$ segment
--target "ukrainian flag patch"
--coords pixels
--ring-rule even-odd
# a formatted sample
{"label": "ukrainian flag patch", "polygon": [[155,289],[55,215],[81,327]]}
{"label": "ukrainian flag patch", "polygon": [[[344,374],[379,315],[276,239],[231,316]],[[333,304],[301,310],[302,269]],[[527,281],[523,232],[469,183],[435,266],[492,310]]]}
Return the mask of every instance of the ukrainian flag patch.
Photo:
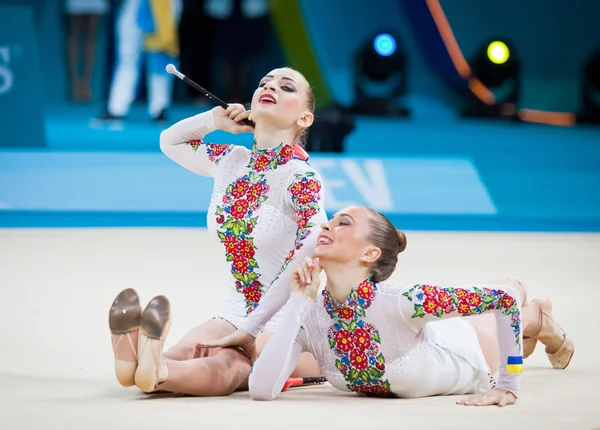
{"label": "ukrainian flag patch", "polygon": [[522,356],[509,356],[507,362],[507,372],[510,373],[522,373],[523,371],[523,360]]}

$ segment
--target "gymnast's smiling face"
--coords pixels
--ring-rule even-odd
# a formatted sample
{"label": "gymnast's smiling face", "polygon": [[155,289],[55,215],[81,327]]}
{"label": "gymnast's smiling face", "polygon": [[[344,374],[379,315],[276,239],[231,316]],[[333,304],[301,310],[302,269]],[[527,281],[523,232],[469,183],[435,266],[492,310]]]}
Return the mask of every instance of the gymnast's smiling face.
{"label": "gymnast's smiling face", "polygon": [[[359,206],[351,206],[343,209],[336,213],[329,221],[322,224],[321,228],[321,232],[317,239],[317,246],[313,254],[315,258],[319,257],[321,265],[331,262],[342,264],[371,264],[373,259],[379,257],[380,251],[370,243],[369,238],[368,211],[363,207]],[[366,255],[372,258],[365,258]]]}
{"label": "gymnast's smiling face", "polygon": [[339,211],[327,222],[321,225],[322,230],[317,239],[317,245],[313,254],[313,258],[319,258],[321,267],[327,272],[328,268],[345,271],[362,266],[371,273],[373,282],[382,282],[389,278],[395,270],[398,260],[398,256],[406,247],[407,242],[405,234],[394,226],[386,216],[372,209],[362,206],[352,206]]}
{"label": "gymnast's smiling face", "polygon": [[314,96],[309,84],[302,74],[290,68],[279,68],[271,71],[261,79],[258,87],[255,91],[252,99],[251,112],[252,119],[257,125],[263,122],[268,122],[270,126],[279,129],[293,128],[299,133],[310,126],[314,119]]}

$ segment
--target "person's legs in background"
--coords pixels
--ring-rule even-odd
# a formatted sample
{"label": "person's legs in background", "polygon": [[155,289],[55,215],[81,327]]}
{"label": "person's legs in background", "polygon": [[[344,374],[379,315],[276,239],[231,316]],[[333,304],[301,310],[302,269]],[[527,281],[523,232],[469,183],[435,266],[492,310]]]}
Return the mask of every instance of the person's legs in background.
{"label": "person's legs in background", "polygon": [[117,57],[115,71],[112,79],[106,111],[103,119],[107,120],[123,118],[128,114],[131,105],[135,99],[140,73],[140,66],[143,38],[143,33],[137,22],[137,17],[140,0],[125,0],[117,14],[116,37]]}
{"label": "person's legs in background", "polygon": [[167,120],[167,111],[171,104],[173,88],[173,76],[165,71],[166,64],[169,62],[177,63],[179,56],[178,29],[182,13],[183,5],[181,0],[171,0],[171,5],[168,9],[174,21],[173,32],[172,36],[176,41],[176,49],[172,45],[171,52],[155,52],[149,53],[148,76],[148,108],[150,117],[155,121],[159,122],[163,122]]}
{"label": "person's legs in background", "polygon": [[[107,0],[67,0],[66,5],[66,10],[68,17],[68,25],[69,29],[68,40],[69,67],[71,82],[71,99],[78,101],[88,101],[92,100],[91,84],[94,67],[96,50],[98,25],[100,17],[108,12],[109,5]],[[84,58],[84,73],[82,77],[79,72],[80,52],[80,40],[85,39],[84,49],[85,53]]]}

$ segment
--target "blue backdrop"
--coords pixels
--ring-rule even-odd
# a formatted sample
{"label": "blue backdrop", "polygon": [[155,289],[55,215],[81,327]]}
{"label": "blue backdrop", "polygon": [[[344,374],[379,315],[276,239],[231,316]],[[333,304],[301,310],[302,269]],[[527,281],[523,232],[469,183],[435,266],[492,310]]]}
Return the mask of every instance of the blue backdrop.
{"label": "blue backdrop", "polygon": [[0,5],[0,116],[1,120],[0,133],[0,146],[35,147],[45,147],[45,139],[43,117],[45,106],[45,100],[41,79],[38,42],[37,44],[33,7],[27,6],[10,6]]}

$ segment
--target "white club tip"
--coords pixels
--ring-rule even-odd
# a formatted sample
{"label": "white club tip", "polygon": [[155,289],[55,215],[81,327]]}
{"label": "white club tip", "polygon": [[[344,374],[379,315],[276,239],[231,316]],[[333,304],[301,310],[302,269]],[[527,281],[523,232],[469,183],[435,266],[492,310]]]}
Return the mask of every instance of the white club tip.
{"label": "white club tip", "polygon": [[176,70],[177,71],[176,67],[172,64],[168,64],[166,67],[166,71],[171,74],[175,74]]}

